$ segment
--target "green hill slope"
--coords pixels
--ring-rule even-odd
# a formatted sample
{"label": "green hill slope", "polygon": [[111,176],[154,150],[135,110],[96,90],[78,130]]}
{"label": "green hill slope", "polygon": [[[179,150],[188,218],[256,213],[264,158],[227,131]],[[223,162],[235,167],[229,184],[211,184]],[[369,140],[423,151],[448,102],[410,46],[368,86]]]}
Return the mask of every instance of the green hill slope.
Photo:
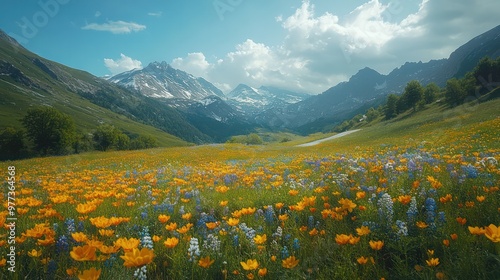
{"label": "green hill slope", "polygon": [[111,124],[131,135],[151,135],[158,139],[161,146],[172,146],[185,145],[189,142],[206,142],[209,138],[191,125],[176,111],[141,95],[128,91],[86,72],[70,68],[60,64],[42,58],[25,49],[0,30],[0,128],[8,126],[19,127],[20,123],[19,119],[24,115],[27,109],[33,106],[46,105],[51,106],[73,117],[79,130],[87,132],[104,123]]}

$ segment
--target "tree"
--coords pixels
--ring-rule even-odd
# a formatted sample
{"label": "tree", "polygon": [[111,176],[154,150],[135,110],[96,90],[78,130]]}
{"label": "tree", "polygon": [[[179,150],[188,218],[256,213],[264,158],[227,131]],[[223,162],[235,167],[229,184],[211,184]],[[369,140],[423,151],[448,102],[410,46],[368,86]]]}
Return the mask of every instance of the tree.
{"label": "tree", "polygon": [[11,127],[7,127],[0,132],[0,160],[12,160],[21,158],[23,150],[26,148],[24,138],[24,133],[22,130]]}
{"label": "tree", "polygon": [[394,94],[389,94],[391,95],[388,95],[384,113],[385,113],[385,118],[387,119],[391,119],[397,116],[398,110],[398,104],[399,98],[398,96]]}
{"label": "tree", "polygon": [[158,146],[157,140],[154,137],[150,136],[142,136],[142,135],[134,139],[130,142],[130,149],[134,149],[134,150],[138,149],[142,149],[153,148]]}
{"label": "tree", "polygon": [[435,101],[436,99],[436,97],[440,90],[439,86],[438,86],[434,83],[429,83],[425,88],[423,94],[423,98],[425,102],[425,104],[429,104]]}
{"label": "tree", "polygon": [[404,112],[409,109],[407,101],[407,96],[403,94],[404,95],[396,96],[398,97],[396,105],[396,114],[398,114]]}
{"label": "tree", "polygon": [[257,134],[256,133],[252,133],[248,135],[246,140],[246,144],[253,145],[259,145],[263,143],[263,141],[261,137]]}
{"label": "tree", "polygon": [[94,133],[93,138],[95,143],[95,147],[97,150],[104,151],[114,148],[120,150],[128,149],[130,140],[129,137],[113,126],[108,124],[100,125]]}
{"label": "tree", "polygon": [[370,122],[374,120],[378,117],[378,111],[377,111],[372,107],[370,108],[369,108],[366,114],[366,118],[367,122]]}
{"label": "tree", "polygon": [[117,150],[125,150],[129,149],[130,145],[130,138],[126,135],[125,134],[120,132],[117,136],[117,140],[115,146]]}
{"label": "tree", "polygon": [[416,106],[418,102],[422,99],[423,93],[423,88],[419,82],[415,80],[412,80],[406,85],[405,90],[403,95],[405,96],[407,104],[407,107],[412,107],[414,112],[416,111]]}
{"label": "tree", "polygon": [[476,85],[480,86],[481,91],[486,92],[493,90],[496,86],[500,85],[500,56],[495,60],[488,57],[483,57],[485,58],[481,59],[472,72],[473,76],[475,79]]}
{"label": "tree", "polygon": [[74,143],[73,146],[75,153],[79,153],[89,151],[93,149],[93,142],[92,135],[88,133],[83,133],[85,134],[78,134]]}
{"label": "tree", "polygon": [[42,155],[67,153],[75,139],[75,125],[73,119],[69,116],[51,107],[40,107],[38,108],[29,109],[22,122],[27,132],[28,138],[33,141],[36,150],[40,152]]}
{"label": "tree", "polygon": [[463,89],[461,84],[459,80],[455,78],[454,78],[447,80],[446,86],[445,97],[445,101],[448,105],[453,106],[460,104],[465,100],[466,94],[465,90]]}

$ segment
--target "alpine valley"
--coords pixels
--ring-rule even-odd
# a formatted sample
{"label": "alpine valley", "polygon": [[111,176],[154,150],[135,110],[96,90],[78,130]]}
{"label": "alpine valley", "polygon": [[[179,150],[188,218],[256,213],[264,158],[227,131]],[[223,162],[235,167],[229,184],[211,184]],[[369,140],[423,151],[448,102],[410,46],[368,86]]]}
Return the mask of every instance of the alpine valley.
{"label": "alpine valley", "polygon": [[89,132],[104,123],[111,124],[130,135],[145,134],[154,136],[162,146],[183,145],[190,143],[224,142],[234,135],[249,134],[259,128],[270,130],[286,130],[303,134],[323,131],[370,108],[382,105],[389,93],[401,94],[409,81],[417,80],[423,85],[435,83],[442,88],[451,77],[459,78],[469,71],[484,57],[496,58],[500,56],[500,25],[493,29],[472,39],[452,53],[449,58],[424,62],[408,62],[386,75],[369,68],[362,69],[348,80],[332,87],[321,94],[295,92],[264,85],[257,88],[242,84],[226,94],[208,81],[172,67],[167,62],[153,62],[142,69],[131,70],[106,79],[94,76],[84,71],[74,69],[43,58],[29,51],[0,30],[0,127],[21,126],[20,120],[28,108],[40,105],[49,105],[74,117],[79,130]]}

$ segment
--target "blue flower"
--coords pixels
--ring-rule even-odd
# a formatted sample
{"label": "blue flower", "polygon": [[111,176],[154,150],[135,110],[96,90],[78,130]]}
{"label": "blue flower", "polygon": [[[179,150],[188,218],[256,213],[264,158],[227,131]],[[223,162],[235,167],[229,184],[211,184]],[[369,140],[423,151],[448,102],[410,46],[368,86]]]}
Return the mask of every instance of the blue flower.
{"label": "blue flower", "polygon": [[69,219],[69,218],[65,220],[65,224],[67,228],[68,233],[72,233],[75,232],[76,228],[75,230],[75,223],[74,219]]}
{"label": "blue flower", "polygon": [[467,179],[468,178],[474,179],[478,177],[478,173],[477,169],[473,166],[469,164],[470,165],[464,166],[462,166],[462,170],[465,174]]}
{"label": "blue flower", "polygon": [[68,239],[65,235],[61,235],[58,239],[56,243],[56,249],[58,253],[62,253],[70,251],[69,250],[69,244]]}
{"label": "blue flower", "polygon": [[435,214],[436,207],[436,203],[434,199],[430,197],[425,200],[425,205],[424,203],[425,209],[426,221],[430,228],[431,229],[435,229],[436,225],[435,224],[435,220],[436,212]]}
{"label": "blue flower", "polygon": [[233,236],[233,245],[234,247],[238,247],[239,245],[239,234],[238,236],[237,234]]}
{"label": "blue flower", "polygon": [[308,218],[308,227],[312,229],[314,226],[314,218],[311,214]]}
{"label": "blue flower", "polygon": [[289,252],[287,246],[286,247],[285,245],[281,251],[281,257],[284,259],[289,257]]}
{"label": "blue flower", "polygon": [[274,206],[270,205],[269,206],[268,205],[264,214],[265,220],[267,224],[273,224],[275,220],[275,217],[273,207]]}
{"label": "blue flower", "polygon": [[294,238],[293,243],[293,249],[295,250],[299,250],[300,248],[300,244],[298,238]]}
{"label": "blue flower", "polygon": [[444,213],[444,211],[440,211],[438,214],[438,222],[442,224],[446,223],[445,211]]}

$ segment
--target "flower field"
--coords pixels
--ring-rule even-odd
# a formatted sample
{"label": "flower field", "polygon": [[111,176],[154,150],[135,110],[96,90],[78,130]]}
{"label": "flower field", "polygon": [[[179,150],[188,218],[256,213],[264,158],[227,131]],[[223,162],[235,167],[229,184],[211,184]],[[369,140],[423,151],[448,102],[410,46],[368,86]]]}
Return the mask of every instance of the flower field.
{"label": "flower field", "polygon": [[[396,139],[384,138],[365,141],[338,140],[308,148],[298,148],[284,145],[264,146],[222,145],[147,150],[143,151],[99,153],[2,163],[0,167],[7,177],[9,166],[15,166],[15,214],[8,212],[7,191],[3,193],[5,210],[1,215],[0,263],[2,279],[380,279],[500,279],[500,118],[439,131],[429,129],[418,135],[403,135]],[[15,244],[15,272],[8,271],[10,247]],[[15,243],[11,244],[9,219],[16,216]],[[361,137],[363,132],[358,133],[348,137]],[[4,191],[10,185],[5,180]]]}

